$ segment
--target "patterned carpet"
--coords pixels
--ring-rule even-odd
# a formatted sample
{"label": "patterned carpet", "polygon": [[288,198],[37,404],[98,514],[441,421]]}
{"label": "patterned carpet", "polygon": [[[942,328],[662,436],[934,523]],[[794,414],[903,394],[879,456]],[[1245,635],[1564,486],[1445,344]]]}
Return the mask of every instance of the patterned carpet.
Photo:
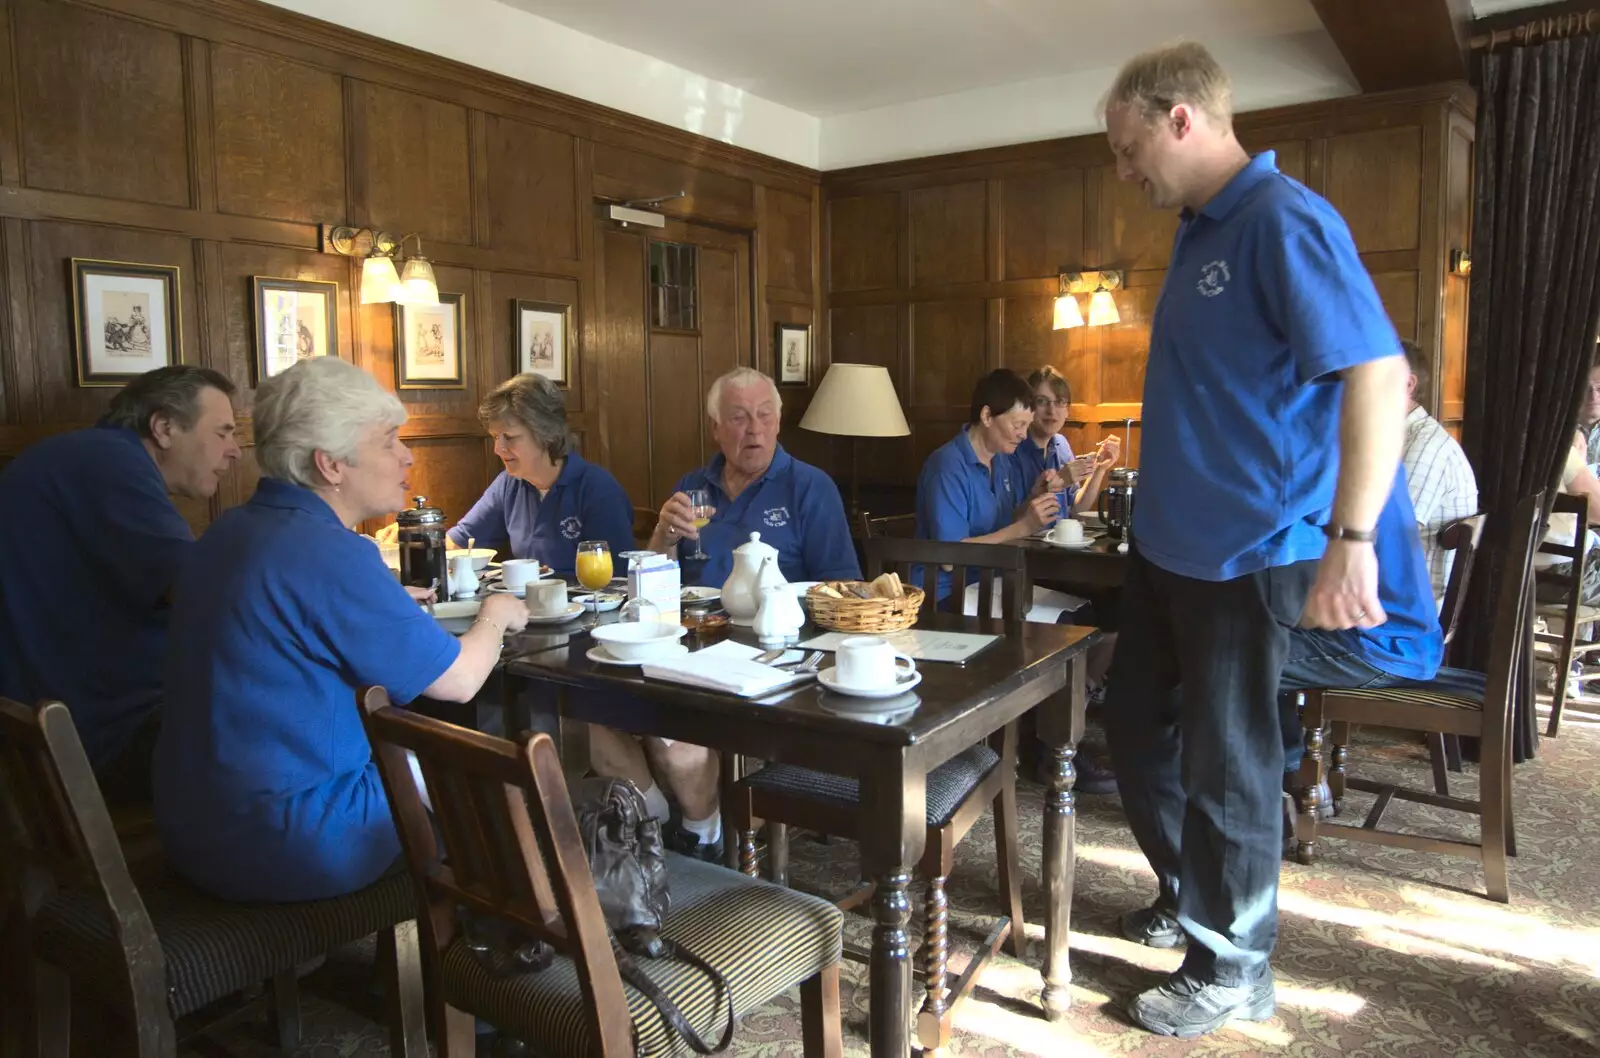
{"label": "patterned carpet", "polygon": [[[1508,908],[1481,898],[1482,876],[1470,861],[1328,841],[1316,866],[1283,866],[1280,939],[1275,961],[1279,1017],[1188,1042],[1153,1037],[1126,1024],[1119,1004],[1178,964],[1181,953],[1152,951],[1119,939],[1116,916],[1151,899],[1154,883],[1122,820],[1116,797],[1081,797],[1073,949],[1075,1008],[1065,1024],[1050,1025],[1038,1013],[1040,928],[1029,926],[1034,949],[1026,963],[1002,957],[988,967],[973,998],[958,1011],[953,1055],[1149,1056],[1281,1053],[1297,1056],[1563,1055],[1600,1054],[1600,839],[1592,823],[1600,815],[1600,718],[1569,712],[1560,739],[1543,742],[1539,759],[1515,770],[1515,816],[1521,856],[1511,862],[1512,902]],[[387,1053],[385,1032],[373,1021],[360,966],[338,957],[306,979],[304,1058],[373,1058]],[[992,830],[986,818],[962,844],[950,889],[953,971],[980,941],[998,904]],[[744,1018],[731,1053],[743,1058],[800,1056],[798,999],[791,994]],[[796,884],[828,893],[850,888],[857,868],[852,845],[800,839],[791,852]],[[1427,765],[1419,747],[1367,735],[1350,752],[1350,773],[1427,784]],[[846,962],[842,986],[847,1054],[864,1056],[868,993],[865,967]],[[1442,835],[1477,836],[1452,813],[1396,802],[1386,820]],[[1021,791],[1024,871],[1038,877],[1041,788],[1027,782]],[[235,1054],[268,1055],[260,1031],[242,1027],[226,1041]],[[1477,783],[1472,765],[1451,787],[1470,796]],[[1345,813],[1361,819],[1371,799],[1353,794]],[[1042,918],[1041,894],[1030,890],[1026,905],[1030,921]],[[863,919],[848,927],[860,943],[868,938]]]}

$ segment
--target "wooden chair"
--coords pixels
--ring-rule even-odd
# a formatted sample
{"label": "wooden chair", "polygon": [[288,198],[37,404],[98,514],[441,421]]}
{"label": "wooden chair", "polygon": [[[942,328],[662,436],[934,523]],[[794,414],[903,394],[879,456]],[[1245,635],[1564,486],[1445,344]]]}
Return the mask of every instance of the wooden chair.
{"label": "wooden chair", "polygon": [[[579,1056],[668,1055],[680,1047],[676,1035],[646,997],[622,984],[557,751],[548,734],[526,735],[516,744],[391,707],[382,688],[369,688],[358,699],[418,893],[426,909],[422,929],[439,1058],[462,1058],[475,1053],[473,1014],[528,1043],[536,1053]],[[825,901],[746,877],[732,870],[668,853],[672,908],[662,934],[681,943],[728,977],[736,1016],[800,984],[806,1058],[838,1058],[842,1053],[838,984],[842,915]],[[457,909],[502,921],[556,948],[557,960],[542,971],[497,978],[482,966],[458,932]],[[729,1000],[699,971],[675,959],[637,959],[638,966],[673,1000],[703,1037],[716,1041],[724,1027]],[[414,752],[437,814],[430,819],[404,751]]]}
{"label": "wooden chair", "polygon": [[[1516,684],[1525,663],[1522,646],[1531,611],[1532,559],[1537,542],[1541,497],[1524,500],[1513,515],[1494,628],[1493,651],[1481,692],[1469,673],[1446,669],[1434,680],[1372,690],[1323,690],[1306,692],[1303,721],[1306,733],[1306,755],[1299,778],[1302,786],[1296,829],[1297,857],[1303,864],[1312,862],[1319,834],[1480,860],[1483,865],[1489,899],[1508,903],[1507,854],[1513,852],[1511,773],[1511,724]],[[1346,777],[1346,748],[1355,723],[1481,738],[1479,798],[1471,800]],[[1479,815],[1482,835],[1478,843],[1424,837],[1377,828],[1382,816],[1394,797]],[[1377,801],[1360,827],[1317,821],[1321,797],[1323,727],[1332,723],[1333,767],[1327,778],[1336,802],[1350,788],[1378,794]]]}
{"label": "wooden chair", "polygon": [[[927,881],[926,930],[920,958],[928,995],[917,1021],[922,1047],[937,1051],[949,1045],[954,1007],[969,994],[984,966],[1009,938],[1012,953],[1022,959],[1024,950],[1016,795],[1017,723],[1013,723],[930,772],[927,777],[927,849],[914,870]],[[788,764],[767,765],[735,784],[727,809],[740,835],[742,869],[753,877],[759,872],[753,833],[762,820],[769,824],[769,849],[775,880],[783,880],[779,865],[787,862],[786,829],[794,827],[856,839],[859,827],[859,786],[858,781]],[[952,989],[947,987],[948,927],[947,879],[953,868],[954,849],[990,804],[994,811],[999,884],[1006,911]],[[1028,597],[1026,555],[1021,549],[1002,546],[874,537],[865,543],[869,579],[898,564],[907,583],[911,566],[924,565],[930,577],[940,562],[955,565],[962,584],[968,570],[983,572],[980,611],[986,614],[996,575],[1001,582],[1007,628],[1018,633]],[[841,909],[854,910],[868,903],[874,888],[867,884],[838,902]],[[931,579],[923,611],[935,605]]]}
{"label": "wooden chair", "polygon": [[1555,497],[1551,515],[1571,514],[1576,524],[1574,539],[1569,542],[1542,541],[1538,549],[1540,553],[1557,556],[1571,565],[1568,573],[1558,573],[1548,569],[1535,572],[1536,583],[1560,595],[1560,602],[1537,603],[1537,614],[1549,620],[1560,620],[1560,631],[1534,632],[1535,651],[1543,644],[1548,650],[1557,669],[1546,737],[1557,737],[1566,699],[1571,666],[1575,654],[1581,656],[1599,649],[1600,644],[1576,645],[1577,631],[1600,620],[1600,607],[1584,605],[1581,596],[1587,556],[1587,501],[1585,497],[1560,494]]}
{"label": "wooden chair", "polygon": [[[640,507],[633,507],[633,534],[641,549],[647,545],[656,528],[659,518],[659,511],[650,508]],[[626,571],[619,566],[621,573]]]}
{"label": "wooden chair", "polygon": [[427,1058],[414,896],[407,877],[399,871],[354,894],[329,900],[271,905],[239,905],[212,899],[167,873],[159,862],[141,863],[136,884],[66,706],[50,700],[34,709],[0,698],[0,852],[7,892],[0,916],[16,933],[6,959],[32,979],[35,1054],[65,1056],[69,1050],[72,998],[81,991],[123,1017],[132,1038],[115,1052],[147,1058],[175,1055],[178,1042],[247,1014],[259,1001],[229,999],[268,980],[279,1044],[286,1052],[299,1046],[296,965],[377,932],[388,979],[392,1054]]}
{"label": "wooden chair", "polygon": [[[1445,650],[1445,664],[1449,663],[1451,656],[1450,648],[1464,612],[1466,596],[1486,515],[1479,513],[1448,524],[1439,531],[1436,540],[1441,549],[1453,552],[1453,559],[1440,609],[1440,622]],[[1459,744],[1457,736],[1431,732],[1427,735],[1436,793],[1448,796],[1448,771],[1462,771]]]}
{"label": "wooden chair", "polygon": [[867,511],[862,511],[859,520],[859,530],[862,541],[881,537],[908,538],[914,536],[917,517],[914,513],[874,517]]}

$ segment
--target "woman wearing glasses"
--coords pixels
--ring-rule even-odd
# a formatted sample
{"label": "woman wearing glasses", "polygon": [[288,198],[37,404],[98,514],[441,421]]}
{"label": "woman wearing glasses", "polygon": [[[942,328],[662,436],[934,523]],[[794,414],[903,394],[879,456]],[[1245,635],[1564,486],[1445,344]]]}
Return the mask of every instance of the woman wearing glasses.
{"label": "woman wearing glasses", "polygon": [[1035,483],[1045,470],[1056,470],[1070,483],[1065,494],[1069,498],[1061,505],[1073,514],[1094,508],[1107,471],[1116,464],[1120,454],[1120,440],[1115,434],[1105,438],[1094,452],[1076,460],[1066,439],[1061,433],[1070,403],[1070,390],[1067,380],[1051,366],[1044,366],[1028,376],[1027,383],[1032,393],[1032,420],[1027,435],[1017,446],[1014,457],[1026,481]]}

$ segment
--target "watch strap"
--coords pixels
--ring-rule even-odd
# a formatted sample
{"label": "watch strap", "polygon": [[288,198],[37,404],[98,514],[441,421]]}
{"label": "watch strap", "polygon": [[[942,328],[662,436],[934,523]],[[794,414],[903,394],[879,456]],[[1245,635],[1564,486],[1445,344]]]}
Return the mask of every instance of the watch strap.
{"label": "watch strap", "polygon": [[1368,543],[1375,542],[1376,530],[1358,530],[1338,525],[1333,522],[1323,526],[1323,533],[1330,540],[1343,540]]}

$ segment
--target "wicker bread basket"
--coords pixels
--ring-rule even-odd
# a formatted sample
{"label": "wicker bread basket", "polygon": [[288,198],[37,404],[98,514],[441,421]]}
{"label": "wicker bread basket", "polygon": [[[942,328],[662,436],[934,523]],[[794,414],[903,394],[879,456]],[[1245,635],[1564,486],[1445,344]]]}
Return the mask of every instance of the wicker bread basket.
{"label": "wicker bread basket", "polygon": [[866,582],[830,582],[830,586],[843,592],[845,598],[835,598],[819,592],[820,584],[807,590],[806,601],[813,621],[821,627],[838,632],[883,633],[902,631],[915,626],[926,593],[915,587],[906,587],[904,597],[863,599],[850,594],[847,589],[851,585]]}

